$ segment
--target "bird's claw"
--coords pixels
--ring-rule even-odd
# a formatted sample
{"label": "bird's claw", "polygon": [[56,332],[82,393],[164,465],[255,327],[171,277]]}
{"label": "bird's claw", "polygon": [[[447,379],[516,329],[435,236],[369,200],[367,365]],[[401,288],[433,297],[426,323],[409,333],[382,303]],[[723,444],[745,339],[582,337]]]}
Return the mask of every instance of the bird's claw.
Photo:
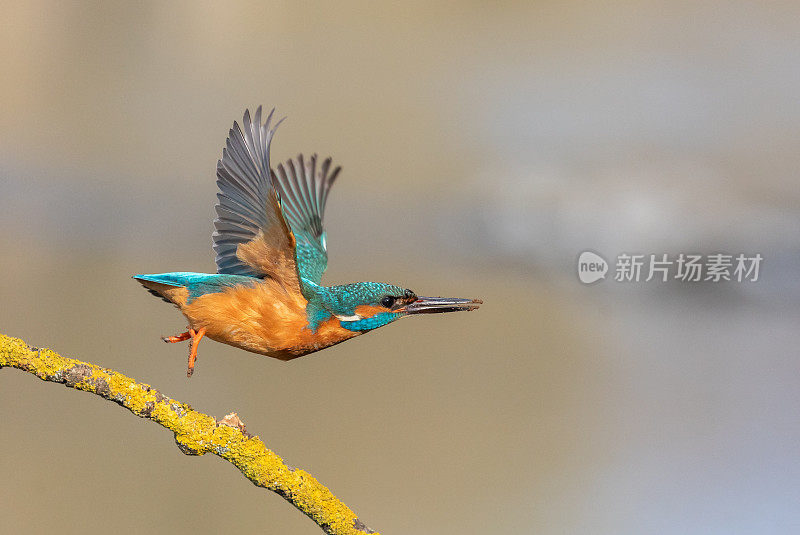
{"label": "bird's claw", "polygon": [[188,331],[181,334],[173,336],[165,336],[160,338],[167,343],[175,343],[183,341],[188,339],[192,337],[191,331]]}
{"label": "bird's claw", "polygon": [[187,378],[192,377],[197,356],[197,350],[199,343],[205,334],[206,328],[202,328],[197,331],[191,328],[188,332],[191,338],[190,351],[188,359],[187,374]]}

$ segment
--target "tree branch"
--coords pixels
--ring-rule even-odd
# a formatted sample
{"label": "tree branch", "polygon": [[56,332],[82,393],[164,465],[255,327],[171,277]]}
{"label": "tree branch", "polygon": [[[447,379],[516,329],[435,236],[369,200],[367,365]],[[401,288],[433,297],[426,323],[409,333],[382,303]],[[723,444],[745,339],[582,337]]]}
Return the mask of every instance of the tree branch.
{"label": "tree branch", "polygon": [[244,425],[234,413],[220,420],[194,410],[188,405],[167,397],[151,387],[112,370],[62,356],[51,350],[31,347],[21,340],[0,334],[0,367],[9,366],[30,373],[44,380],[63,384],[68,387],[93,393],[128,409],[137,416],[151,420],[172,431],[179,449],[187,455],[200,455],[212,453],[230,462],[257,486],[276,492],[319,525],[325,533],[332,535],[361,535],[373,532],[345,505],[311,475],[305,471],[288,466],[258,438],[247,433]]}

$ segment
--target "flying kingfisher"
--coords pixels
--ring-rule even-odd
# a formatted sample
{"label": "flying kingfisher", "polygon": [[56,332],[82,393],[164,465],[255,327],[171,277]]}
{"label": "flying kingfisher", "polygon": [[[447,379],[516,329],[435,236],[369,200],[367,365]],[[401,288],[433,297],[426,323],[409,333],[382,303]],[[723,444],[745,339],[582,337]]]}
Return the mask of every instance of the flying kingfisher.
{"label": "flying kingfisher", "polygon": [[188,330],[181,334],[162,338],[169,343],[190,340],[187,376],[192,377],[199,343],[204,336],[249,351],[284,360],[290,360],[328,347],[390,323],[407,315],[473,310],[482,304],[482,300],[417,296],[415,292],[396,285],[374,282],[362,282],[333,286],[321,286],[321,277],[327,266],[327,247],[323,219],[328,194],[340,171],[340,166],[332,167],[330,157],[319,163],[315,154],[306,159],[301,154],[272,170],[269,157],[270,143],[281,120],[271,126],[274,108],[262,125],[260,106],[252,121],[249,110],[245,111],[241,127],[234,121],[216,170],[218,188],[213,248],[216,254],[217,274],[186,272],[137,275],[133,277],[154,295],[177,306],[189,322]]}

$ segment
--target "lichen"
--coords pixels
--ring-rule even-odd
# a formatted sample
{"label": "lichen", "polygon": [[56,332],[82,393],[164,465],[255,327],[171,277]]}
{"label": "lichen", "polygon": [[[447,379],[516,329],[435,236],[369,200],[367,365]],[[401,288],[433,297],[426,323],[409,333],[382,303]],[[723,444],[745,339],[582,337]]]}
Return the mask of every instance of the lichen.
{"label": "lichen", "polygon": [[64,384],[69,387],[93,393],[121,405],[137,415],[156,422],[174,433],[176,443],[183,453],[192,455],[215,454],[229,461],[257,486],[271,490],[282,496],[317,523],[327,533],[337,535],[353,535],[373,532],[344,504],[328,489],[307,472],[287,465],[282,458],[267,448],[259,437],[247,434],[243,425],[219,425],[215,418],[196,411],[186,404],[170,398],[151,387],[115,371],[62,356],[52,350],[31,348],[21,340],[0,334],[0,367],[13,367],[30,373],[44,380]]}

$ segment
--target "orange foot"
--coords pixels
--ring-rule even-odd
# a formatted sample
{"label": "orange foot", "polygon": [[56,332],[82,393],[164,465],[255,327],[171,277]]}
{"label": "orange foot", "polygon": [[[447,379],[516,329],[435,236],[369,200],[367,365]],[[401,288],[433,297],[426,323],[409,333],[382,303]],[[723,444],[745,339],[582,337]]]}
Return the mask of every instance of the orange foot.
{"label": "orange foot", "polygon": [[162,336],[162,340],[167,343],[175,343],[187,340],[191,337],[190,330],[181,334],[173,336],[163,337]]}
{"label": "orange foot", "polygon": [[197,356],[197,350],[199,343],[205,334],[207,329],[203,328],[197,331],[190,329],[188,333],[192,339],[190,352],[188,360],[187,377],[191,377],[193,375],[195,363]]}

